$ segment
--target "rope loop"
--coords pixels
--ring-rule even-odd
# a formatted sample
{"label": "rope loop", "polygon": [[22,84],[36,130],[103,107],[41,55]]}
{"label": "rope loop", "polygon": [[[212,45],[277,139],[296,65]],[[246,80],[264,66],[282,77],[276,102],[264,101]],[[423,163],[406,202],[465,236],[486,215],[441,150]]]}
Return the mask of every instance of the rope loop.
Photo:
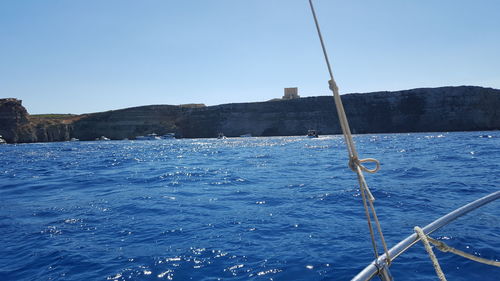
{"label": "rope loop", "polygon": [[[380,239],[387,257],[389,257],[387,246],[373,204],[374,199],[368,187],[364,178],[363,171],[374,173],[380,169],[380,163],[374,159],[367,159],[359,160],[348,122],[339,92],[339,89],[334,79],[332,69],[328,57],[326,49],[312,0],[309,0],[311,10],[317,31],[326,64],[330,75],[329,86],[333,93],[333,97],[341,129],[345,139],[347,147],[347,151],[349,156],[349,167],[356,172],[360,188],[362,198],[371,238],[372,244],[374,249],[375,257],[378,258],[378,254],[376,245],[377,243],[375,237],[374,230],[371,223],[371,216],[373,216]],[[373,169],[368,169],[361,164],[367,162],[373,162],[377,166]],[[385,270],[382,271],[387,273]]]}
{"label": "rope loop", "polygon": [[[360,167],[360,169],[366,172],[371,173],[375,173],[380,170],[380,162],[376,159],[372,158],[358,159],[357,157],[353,156],[351,157],[350,157],[348,165],[351,170],[355,172],[357,171],[356,167]],[[375,168],[371,169],[368,168],[361,164],[363,163],[373,163],[375,164]]]}

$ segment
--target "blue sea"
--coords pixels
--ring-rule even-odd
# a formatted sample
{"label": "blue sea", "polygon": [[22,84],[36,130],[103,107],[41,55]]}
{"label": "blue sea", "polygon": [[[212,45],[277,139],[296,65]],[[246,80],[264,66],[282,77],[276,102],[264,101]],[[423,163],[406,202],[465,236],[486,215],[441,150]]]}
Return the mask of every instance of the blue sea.
{"label": "blue sea", "polygon": [[[107,141],[0,145],[0,280],[349,280],[374,259],[356,176],[347,166],[347,155],[342,136],[322,136],[317,139],[302,137],[278,137],[144,141]],[[375,204],[389,247],[411,234],[414,226],[424,226],[441,216],[467,203],[500,189],[500,132],[477,132],[356,135],[355,139],[361,158],[376,157],[381,163],[381,171],[365,177],[376,199]],[[463,217],[432,235],[450,245],[485,258],[500,260],[500,202],[494,202]],[[435,250],[448,280],[500,280],[500,269]],[[437,280],[431,262],[420,243],[395,261],[391,269],[395,280]]]}

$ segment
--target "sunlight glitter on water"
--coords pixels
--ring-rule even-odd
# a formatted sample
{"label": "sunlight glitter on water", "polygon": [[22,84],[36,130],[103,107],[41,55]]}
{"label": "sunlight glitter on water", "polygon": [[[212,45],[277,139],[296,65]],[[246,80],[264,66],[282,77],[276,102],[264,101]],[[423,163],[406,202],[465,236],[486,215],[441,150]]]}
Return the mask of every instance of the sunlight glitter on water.
{"label": "sunlight glitter on water", "polygon": [[[45,276],[49,279],[80,280],[141,280],[145,279],[200,280],[204,279],[261,280],[347,280],[372,260],[356,179],[346,165],[347,157],[341,136],[322,136],[318,139],[299,137],[254,138],[218,140],[214,139],[147,142],[118,141],[99,144],[91,142],[38,144],[0,147],[0,154],[5,164],[0,169],[0,242],[4,246],[0,261],[9,270],[0,272],[1,280],[30,280],[26,276]],[[486,133],[414,134],[355,136],[361,157],[375,157],[382,162],[382,169],[375,175],[367,176],[387,240],[392,244],[410,233],[412,225],[424,225],[434,218],[497,188],[499,164],[491,159],[500,158],[498,133],[488,132],[493,138],[480,138]],[[435,235],[439,238],[491,258],[496,258],[493,249],[500,248],[498,210],[497,206],[474,214],[474,221],[463,220]],[[414,260],[428,261],[425,253],[417,249],[395,266],[392,274],[404,280],[406,272],[417,272],[423,278],[434,278],[433,268],[422,266]],[[489,272],[484,268],[447,257],[447,273],[455,280],[466,280],[466,272]],[[492,281],[494,274],[486,274],[483,280]],[[342,262],[350,259],[349,267]]]}

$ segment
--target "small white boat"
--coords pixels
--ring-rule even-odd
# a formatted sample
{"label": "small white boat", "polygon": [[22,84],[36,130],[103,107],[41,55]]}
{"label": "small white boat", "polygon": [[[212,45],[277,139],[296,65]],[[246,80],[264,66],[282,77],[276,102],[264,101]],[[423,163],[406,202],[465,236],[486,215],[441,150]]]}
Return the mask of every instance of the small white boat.
{"label": "small white boat", "polygon": [[0,144],[7,144],[7,143],[2,137],[2,135],[0,135]]}
{"label": "small white boat", "polygon": [[79,139],[77,138],[71,138],[70,141],[73,142],[75,141],[79,141]]}
{"label": "small white boat", "polygon": [[217,139],[226,139],[227,138],[226,135],[225,137],[223,133],[219,133],[217,137]]}
{"label": "small white boat", "polygon": [[149,134],[145,136],[136,136],[135,140],[159,140],[161,139],[156,133],[153,133]]}
{"label": "small white boat", "polygon": [[97,141],[109,141],[110,139],[104,136],[101,136],[101,137],[94,139]]}

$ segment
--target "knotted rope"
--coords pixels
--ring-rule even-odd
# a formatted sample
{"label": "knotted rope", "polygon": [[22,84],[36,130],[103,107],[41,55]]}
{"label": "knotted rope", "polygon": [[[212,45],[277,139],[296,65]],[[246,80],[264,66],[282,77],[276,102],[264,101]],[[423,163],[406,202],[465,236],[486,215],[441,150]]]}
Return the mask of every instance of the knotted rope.
{"label": "knotted rope", "polygon": [[463,257],[473,261],[493,266],[500,267],[500,262],[487,259],[476,256],[462,251],[452,247],[441,241],[434,239],[429,236],[427,236],[428,241],[437,247],[436,248],[443,252],[449,252]]}
{"label": "knotted rope", "polygon": [[[391,261],[388,250],[381,228],[373,203],[375,199],[369,189],[363,174],[363,171],[370,173],[376,173],[380,168],[380,164],[378,160],[371,158],[363,159],[359,159],[342,102],[340,96],[338,87],[335,81],[319,25],[312,0],[309,0],[309,2],[316,27],[327,66],[330,77],[329,83],[329,87],[332,92],[340,124],[346,144],[348,153],[349,160],[348,167],[355,172],[357,175],[366,216],[371,238],[372,245],[374,250],[375,258],[379,256],[374,232],[371,219],[372,215],[380,238],[382,242],[388,265]],[[366,168],[363,164],[368,162],[375,163],[375,168],[371,169]]]}
{"label": "knotted rope", "polygon": [[415,225],[414,230],[423,243],[428,254],[433,264],[435,270],[438,277],[441,281],[445,281],[447,280],[443,272],[435,255],[429,242],[427,238],[428,238],[420,227],[416,226]]}
{"label": "knotted rope", "polygon": [[455,248],[449,246],[443,242],[435,239],[425,234],[423,230],[419,227],[417,225],[414,229],[418,236],[424,244],[426,251],[427,251],[435,269],[436,273],[440,279],[440,280],[445,281],[446,279],[439,265],[439,263],[431,248],[430,243],[436,246],[436,248],[443,252],[449,252],[463,257],[473,261],[489,265],[500,267],[500,262],[486,259],[469,254]]}
{"label": "knotted rope", "polygon": [[417,226],[413,228],[424,245],[426,250],[427,251],[435,269],[436,273],[441,281],[447,281],[437,259],[430,245],[431,242],[436,248],[443,252],[449,252],[463,257],[473,261],[489,265],[500,267],[500,262],[486,259],[469,254],[455,248],[449,246],[443,242],[435,239],[425,234],[423,230]]}

